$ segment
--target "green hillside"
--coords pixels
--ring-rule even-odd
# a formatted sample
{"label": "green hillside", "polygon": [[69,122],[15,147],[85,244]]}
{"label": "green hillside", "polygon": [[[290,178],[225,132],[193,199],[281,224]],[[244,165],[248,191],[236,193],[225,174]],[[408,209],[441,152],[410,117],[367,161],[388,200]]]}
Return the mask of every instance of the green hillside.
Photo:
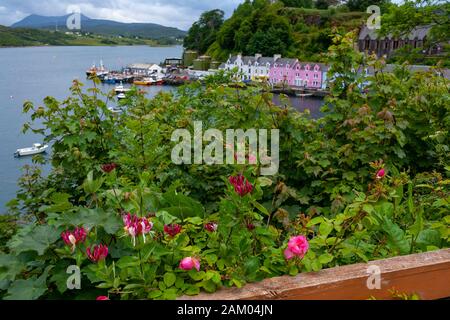
{"label": "green hillside", "polygon": [[59,46],[83,45],[90,46],[115,45],[172,45],[177,43],[176,40],[170,39],[162,39],[152,40],[154,39],[131,38],[112,36],[107,36],[91,34],[68,34],[61,32],[23,28],[10,28],[0,25],[0,47],[36,46],[46,45]]}
{"label": "green hillside", "polygon": [[245,55],[253,55],[258,52],[268,57],[278,53],[288,57],[296,57],[306,60],[322,61],[321,53],[326,51],[331,42],[332,29],[335,27],[344,31],[350,31],[361,26],[368,14],[362,12],[349,12],[348,6],[326,9],[309,9],[285,6],[282,2],[271,3],[265,0],[250,1],[248,0],[238,6],[231,17],[223,22],[219,28],[210,28],[211,24],[216,26],[221,14],[215,10],[204,13],[200,19],[189,31],[184,44],[187,49],[193,49],[210,55],[219,60],[223,60],[231,53],[241,52]]}

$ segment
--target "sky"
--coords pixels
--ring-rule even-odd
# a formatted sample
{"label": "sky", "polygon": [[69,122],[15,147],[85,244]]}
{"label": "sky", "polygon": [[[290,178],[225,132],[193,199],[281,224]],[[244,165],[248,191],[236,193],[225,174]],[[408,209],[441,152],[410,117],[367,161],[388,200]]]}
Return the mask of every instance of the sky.
{"label": "sky", "polygon": [[18,21],[31,14],[35,14],[47,16],[58,16],[73,12],[74,5],[80,9],[81,13],[91,18],[95,18],[113,20],[123,22],[140,22],[155,23],[167,26],[175,27],[185,30],[189,29],[193,22],[197,20],[202,12],[209,10],[218,8],[224,11],[226,18],[230,16],[239,3],[243,2],[243,0],[133,0],[85,0],[81,1],[61,0],[0,0],[0,25],[4,25],[9,26]]}

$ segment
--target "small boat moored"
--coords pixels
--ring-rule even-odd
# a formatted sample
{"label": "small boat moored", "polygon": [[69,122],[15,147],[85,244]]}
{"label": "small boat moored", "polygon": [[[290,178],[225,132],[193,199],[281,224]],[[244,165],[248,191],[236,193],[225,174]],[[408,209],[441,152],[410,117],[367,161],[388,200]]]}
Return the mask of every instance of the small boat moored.
{"label": "small boat moored", "polygon": [[15,153],[14,154],[15,157],[19,157],[24,156],[33,155],[45,152],[48,148],[48,145],[43,145],[39,143],[34,143],[32,147],[17,149]]}
{"label": "small boat moored", "polygon": [[131,90],[128,88],[124,88],[124,87],[122,84],[115,87],[115,93],[118,94],[122,94],[127,92]]}
{"label": "small boat moored", "polygon": [[154,79],[150,78],[141,78],[143,79],[138,79],[134,80],[133,84],[138,85],[145,85],[147,86],[155,84],[157,82]]}
{"label": "small boat moored", "polygon": [[126,97],[125,93],[121,93],[117,95],[117,97],[119,100],[123,99],[127,98]]}

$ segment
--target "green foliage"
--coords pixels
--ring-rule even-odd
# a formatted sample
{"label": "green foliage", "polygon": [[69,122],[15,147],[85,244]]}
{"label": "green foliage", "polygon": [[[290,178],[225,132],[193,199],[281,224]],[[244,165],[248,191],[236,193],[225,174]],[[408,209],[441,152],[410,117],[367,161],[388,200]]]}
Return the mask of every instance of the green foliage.
{"label": "green foliage", "polygon": [[195,22],[188,31],[188,33],[184,39],[184,47],[188,49],[195,50],[202,53],[206,52],[208,48],[216,39],[217,33],[223,23],[224,19],[224,12],[218,9],[214,9],[216,10],[206,11],[201,15],[199,20]]}
{"label": "green foliage", "polygon": [[[403,66],[391,73],[383,72],[384,60],[376,61],[353,50],[354,34],[336,34],[328,53],[330,89],[321,119],[310,119],[308,112],[299,113],[289,106],[275,106],[267,86],[248,87],[237,81],[235,75],[224,72],[206,79],[204,84],[196,83],[181,87],[174,93],[161,93],[149,100],[135,88],[124,101],[128,109],[122,115],[112,115],[105,106],[112,94],[103,95],[95,87],[86,93],[79,83],[74,83],[71,96],[61,102],[49,97],[41,109],[25,102],[24,111],[30,113],[31,121],[24,128],[44,135],[45,142],[53,143],[51,156],[52,172],[44,178],[35,167],[26,167],[17,198],[10,203],[11,212],[20,215],[24,223],[3,247],[4,253],[0,254],[0,293],[3,298],[33,299],[42,298],[92,299],[101,294],[116,299],[174,299],[181,294],[194,295],[201,291],[212,292],[221,287],[241,286],[270,277],[319,270],[324,268],[449,247],[450,180],[449,136],[450,120],[448,81],[432,72],[409,73]],[[223,131],[229,128],[276,128],[280,130],[280,165],[278,173],[272,176],[260,176],[261,164],[175,165],[171,160],[172,132],[183,127],[193,132],[194,121],[202,121],[203,131],[213,128]],[[123,227],[122,215],[128,211],[153,224],[150,233],[133,238]],[[309,250],[303,257],[286,260],[283,254],[290,236],[305,235],[309,242]],[[69,290],[65,287],[66,269],[71,264],[79,265],[82,275],[82,290]],[[252,192],[240,197],[226,178],[237,174],[243,174],[253,186]],[[60,237],[61,232],[83,226],[87,231],[86,240],[73,246],[66,244]],[[107,245],[110,253],[105,260],[94,263],[86,256],[86,248],[99,244]],[[185,256],[200,260],[200,271],[180,269],[179,264]],[[169,224],[181,225],[180,233],[170,236],[163,228]],[[376,71],[373,76],[365,76],[354,71],[372,66]],[[118,167],[105,173],[101,165],[114,162]],[[206,230],[206,223],[217,223],[217,230]],[[42,160],[36,157],[37,167]]]}
{"label": "green foliage", "polygon": [[281,54],[286,57],[294,57],[309,61],[324,61],[325,57],[321,53],[325,52],[331,44],[331,38],[332,28],[349,31],[359,27],[366,15],[359,12],[345,13],[341,9],[323,10],[311,9],[311,3],[307,1],[282,1],[271,3],[265,0],[252,1],[248,0],[238,6],[231,17],[227,19],[216,33],[216,41],[209,46],[207,53],[219,60],[226,59],[230,53],[241,53],[245,55],[253,55],[258,52],[264,56],[272,56],[276,54]]}

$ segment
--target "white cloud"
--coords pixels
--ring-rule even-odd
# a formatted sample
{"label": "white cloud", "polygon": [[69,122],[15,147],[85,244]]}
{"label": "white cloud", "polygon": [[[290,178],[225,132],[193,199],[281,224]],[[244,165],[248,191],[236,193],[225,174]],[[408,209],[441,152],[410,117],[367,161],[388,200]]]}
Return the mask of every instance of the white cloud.
{"label": "white cloud", "polygon": [[78,2],[74,2],[69,0],[24,0],[20,1],[14,0],[2,0],[2,5],[0,8],[0,24],[9,25],[25,17],[30,14],[35,14],[51,16],[54,15],[63,15],[67,13],[67,8],[71,5],[75,5],[81,8],[82,13],[91,18],[107,19],[124,22],[144,22],[161,24],[167,26],[171,26],[186,30],[195,22],[203,11],[214,9],[223,9],[228,17],[242,0],[224,0],[219,2],[204,0],[168,0],[164,1],[160,0],[153,1],[139,0],[86,0]]}

